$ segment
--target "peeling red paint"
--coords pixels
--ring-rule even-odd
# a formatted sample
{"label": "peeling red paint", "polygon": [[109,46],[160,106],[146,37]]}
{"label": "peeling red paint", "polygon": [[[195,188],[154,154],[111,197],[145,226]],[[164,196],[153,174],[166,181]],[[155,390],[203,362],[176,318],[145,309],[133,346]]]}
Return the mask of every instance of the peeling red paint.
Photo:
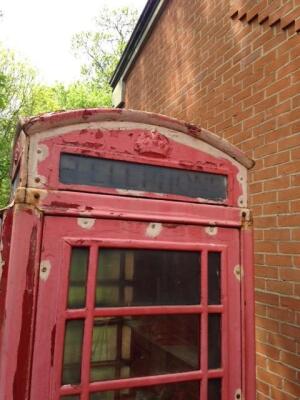
{"label": "peeling red paint", "polygon": [[1,229],[1,233],[0,242],[2,239],[2,248],[1,252],[3,265],[2,266],[2,271],[0,283],[0,350],[1,348],[1,342],[2,336],[3,322],[5,318],[5,302],[7,287],[8,268],[9,262],[9,258],[11,246],[11,238],[13,218],[13,210],[9,209],[5,214],[2,222]]}
{"label": "peeling red paint", "polygon": [[[27,134],[26,139],[30,149],[26,166],[22,165],[24,177],[24,195],[12,209],[5,212],[5,222],[3,226],[5,267],[0,287],[0,314],[0,322],[5,331],[3,344],[0,336],[0,350],[4,348],[0,369],[0,398],[22,400],[48,399],[56,400],[62,395],[79,393],[84,385],[83,398],[87,398],[89,389],[88,377],[82,385],[64,387],[60,386],[65,317],[68,312],[65,308],[67,289],[68,273],[71,246],[86,246],[92,249],[89,267],[96,268],[99,247],[122,247],[174,249],[190,250],[195,248],[202,253],[226,248],[226,275],[230,269],[234,278],[233,268],[240,263],[238,242],[243,223],[239,199],[246,201],[246,167],[252,162],[229,144],[216,144],[214,135],[200,128],[160,115],[125,110],[107,109],[102,110],[90,109],[53,113],[30,119],[21,127]],[[151,165],[226,175],[228,179],[228,199],[221,202],[200,198],[194,199],[183,196],[130,190],[62,184],[59,180],[59,159],[63,152]],[[232,352],[224,357],[224,365],[233,365],[224,383],[232,393],[233,384],[229,380],[239,380],[241,375],[236,359],[241,355],[241,337],[239,316],[242,307],[246,332],[253,328],[252,311],[247,302],[240,304],[240,287],[252,274],[251,248],[244,243],[245,251],[241,260],[247,265],[244,281],[228,278],[228,284],[221,283],[231,296],[224,296],[224,311],[230,302],[228,316],[234,321],[231,335],[226,331],[223,347],[231,341],[237,342]],[[147,377],[137,381],[132,380],[129,385],[146,384],[153,378],[158,383],[168,379],[178,379],[176,375],[170,377]],[[92,384],[108,390],[124,386],[124,380],[110,382],[97,382]],[[43,261],[52,266],[51,271],[45,278],[41,277],[39,268]],[[88,298],[87,310],[71,310],[72,313],[89,312],[93,309],[94,295],[92,291]],[[243,347],[243,355],[252,363],[252,351]],[[240,237],[248,243],[251,238],[251,230]],[[86,351],[84,364],[90,361],[90,353]],[[138,315],[141,309],[132,307],[131,312]],[[14,252],[10,251],[10,238],[11,233]],[[242,296],[249,296],[252,303],[251,293],[244,291]],[[189,377],[200,379],[193,371]],[[120,308],[115,312],[121,316],[124,311]],[[200,374],[207,374],[204,368]],[[16,154],[24,148],[16,149]]]}
{"label": "peeling red paint", "polygon": [[54,325],[53,329],[52,327],[51,338],[51,366],[53,366],[54,360],[54,353],[55,345],[56,329],[56,325]]}
{"label": "peeling red paint", "polygon": [[80,207],[78,204],[70,203],[66,201],[67,202],[57,201],[52,201],[50,206],[56,208],[71,208],[76,209]]}
{"label": "peeling red paint", "polygon": [[23,294],[22,317],[22,322],[20,334],[20,339],[18,348],[17,365],[13,385],[14,399],[21,399],[26,397],[29,390],[30,376],[30,365],[28,361],[30,360],[32,353],[32,344],[34,301],[34,284],[35,276],[34,272],[37,242],[37,227],[34,225],[30,237],[30,246],[27,263],[26,272],[26,286]]}

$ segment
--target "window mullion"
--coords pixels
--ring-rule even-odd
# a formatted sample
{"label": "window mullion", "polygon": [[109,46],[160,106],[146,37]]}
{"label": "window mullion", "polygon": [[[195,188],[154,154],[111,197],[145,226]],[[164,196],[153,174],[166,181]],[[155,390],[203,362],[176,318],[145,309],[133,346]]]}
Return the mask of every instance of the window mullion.
{"label": "window mullion", "polygon": [[207,262],[208,258],[208,254],[206,250],[203,250],[201,254],[201,304],[203,310],[201,316],[201,333],[200,350],[201,352],[200,357],[201,363],[202,379],[200,389],[201,394],[200,395],[200,399],[207,399],[207,384],[208,362],[208,352],[207,354],[208,347],[208,343],[207,339],[208,335],[208,269]]}
{"label": "window mullion", "polygon": [[89,398],[90,365],[91,355],[92,340],[93,328],[93,315],[95,300],[95,294],[96,276],[98,257],[98,246],[91,246],[90,251],[89,261],[88,276],[87,285],[86,308],[86,314],[84,336],[81,373],[82,393],[81,400],[88,400]]}

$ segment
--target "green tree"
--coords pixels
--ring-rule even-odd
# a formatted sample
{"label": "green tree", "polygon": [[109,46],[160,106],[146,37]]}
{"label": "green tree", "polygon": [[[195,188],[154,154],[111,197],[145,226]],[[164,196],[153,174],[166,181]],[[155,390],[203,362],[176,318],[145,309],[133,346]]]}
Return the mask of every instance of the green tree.
{"label": "green tree", "polygon": [[79,59],[84,60],[81,69],[82,75],[88,82],[94,82],[95,85],[110,94],[109,81],[116,66],[123,52],[137,20],[139,12],[135,9],[126,7],[115,9],[105,8],[102,9],[98,16],[95,19],[95,26],[93,31],[87,31],[78,33],[73,36],[72,43],[72,48],[75,54]]}
{"label": "green tree", "polygon": [[111,97],[106,91],[102,91],[91,82],[76,82],[66,85],[59,83],[52,86],[43,85],[36,82],[36,71],[26,63],[18,59],[12,51],[0,47],[0,208],[7,204],[10,189],[9,172],[11,159],[12,143],[17,123],[20,116],[29,116],[58,110],[107,106],[111,106]]}
{"label": "green tree", "polygon": [[92,107],[111,106],[111,89],[108,82],[124,49],[138,17],[137,10],[126,8],[112,9],[104,8],[96,19],[95,30],[91,32],[80,32],[73,37],[72,44],[73,49],[77,56],[85,59],[82,68],[82,80],[68,85],[60,83],[50,86],[37,83],[36,71],[25,62],[18,59],[13,52],[6,49],[0,45],[0,209],[7,203],[9,192],[9,170],[11,154],[11,145],[19,116],[26,116],[66,109],[87,108]]}
{"label": "green tree", "polygon": [[31,97],[33,84],[35,77],[35,71],[23,61],[18,60],[13,52],[0,47],[0,206],[3,206],[7,201],[9,189],[9,181],[8,177],[10,164],[11,152],[11,145],[17,121],[22,109],[27,106],[28,101]]}

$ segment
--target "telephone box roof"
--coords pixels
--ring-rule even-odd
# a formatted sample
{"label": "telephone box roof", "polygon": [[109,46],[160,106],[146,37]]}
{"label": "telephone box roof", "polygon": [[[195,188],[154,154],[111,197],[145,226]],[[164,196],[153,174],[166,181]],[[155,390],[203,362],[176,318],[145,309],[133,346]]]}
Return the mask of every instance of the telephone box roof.
{"label": "telephone box roof", "polygon": [[183,121],[163,115],[148,112],[124,109],[110,108],[97,108],[93,109],[84,109],[65,111],[44,114],[34,117],[26,118],[20,120],[17,130],[16,138],[22,129],[26,135],[30,136],[40,132],[61,127],[84,123],[103,121],[120,121],[141,123],[171,129],[199,139],[205,142],[227,154],[234,159],[247,168],[253,167],[254,161],[249,158],[235,146],[211,132],[195,125],[187,123]]}

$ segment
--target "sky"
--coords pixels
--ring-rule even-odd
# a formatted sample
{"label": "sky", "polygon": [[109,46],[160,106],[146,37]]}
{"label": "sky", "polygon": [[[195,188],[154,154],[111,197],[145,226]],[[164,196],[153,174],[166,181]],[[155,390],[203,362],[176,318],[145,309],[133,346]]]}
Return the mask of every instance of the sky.
{"label": "sky", "polygon": [[28,0],[0,0],[0,9],[3,15],[0,21],[0,41],[5,48],[13,49],[21,58],[26,60],[39,71],[39,81],[50,85],[58,81],[68,83],[80,78],[80,61],[73,56],[71,49],[71,39],[73,34],[85,30],[93,30],[93,20],[101,8],[105,6],[116,8],[122,6],[134,6],[141,12],[146,4],[146,0]]}

